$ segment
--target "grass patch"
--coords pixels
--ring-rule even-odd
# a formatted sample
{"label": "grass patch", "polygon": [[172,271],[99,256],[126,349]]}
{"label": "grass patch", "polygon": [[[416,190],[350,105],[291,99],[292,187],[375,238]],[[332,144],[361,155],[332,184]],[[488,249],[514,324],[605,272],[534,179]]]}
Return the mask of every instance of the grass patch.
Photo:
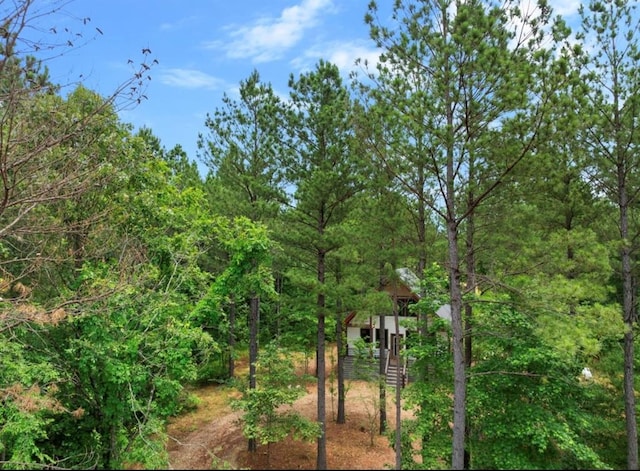
{"label": "grass patch", "polygon": [[222,415],[230,413],[231,409],[229,403],[230,398],[239,396],[239,394],[234,387],[223,385],[212,384],[210,385],[188,388],[187,391],[191,397],[190,402],[190,407],[183,413],[170,419],[168,429],[170,434],[176,434],[189,433],[216,419]]}

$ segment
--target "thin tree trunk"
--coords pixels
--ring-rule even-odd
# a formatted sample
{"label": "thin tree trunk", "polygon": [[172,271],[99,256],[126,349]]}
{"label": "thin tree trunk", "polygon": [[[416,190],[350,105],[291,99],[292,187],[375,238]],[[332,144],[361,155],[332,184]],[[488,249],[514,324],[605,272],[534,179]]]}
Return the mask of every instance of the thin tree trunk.
{"label": "thin tree trunk", "polygon": [[385,333],[386,325],[385,326],[386,318],[384,313],[379,315],[379,330],[380,334],[379,351],[379,373],[378,377],[379,383],[379,434],[382,435],[385,433],[387,420],[386,413],[386,373],[385,369],[386,363],[386,337]]}
{"label": "thin tree trunk", "polygon": [[[449,261],[449,277],[451,304],[451,315],[453,346],[454,399],[453,410],[452,469],[457,470],[464,469],[464,463],[466,404],[466,377],[464,351],[464,334],[462,322],[462,299],[458,242],[458,233],[459,227],[456,219],[455,160],[453,127],[454,117],[454,107],[452,95],[455,79],[451,70],[451,61],[449,52],[445,52],[444,63],[445,78],[444,105],[447,127],[449,134],[445,144],[446,148],[446,178],[445,185],[446,221]],[[449,29],[448,18],[449,14],[443,6],[442,11],[442,30],[446,33]],[[449,38],[445,36],[444,40],[448,44]]]}
{"label": "thin tree trunk", "polygon": [[[346,420],[345,407],[345,395],[344,372],[344,333],[345,327],[343,324],[342,299],[339,295],[336,304],[336,324],[337,376],[338,401],[336,423],[341,424],[345,424]],[[338,258],[336,270],[336,284],[340,286],[342,274],[340,261]]]}
{"label": "thin tree trunk", "polygon": [[[402,470],[402,438],[401,415],[401,397],[402,379],[400,374],[396,374],[395,409],[395,434],[394,438],[395,450],[395,470]],[[397,306],[397,285],[394,277],[394,310],[393,314],[394,318],[394,327],[396,334],[399,332],[399,314]]]}
{"label": "thin tree trunk", "polygon": [[451,305],[451,314],[453,345],[454,393],[452,460],[452,469],[457,470],[464,469],[465,422],[466,408],[466,379],[464,345],[464,337],[461,311],[462,301],[457,242],[457,228],[455,222],[450,221],[447,225],[449,244],[449,261]]}
{"label": "thin tree trunk", "polygon": [[[626,330],[624,337],[624,394],[627,440],[627,470],[637,470],[639,465],[638,456],[638,439],[635,398],[634,375],[634,341],[633,328],[636,322],[636,317],[634,306],[632,265],[630,249],[627,245],[623,245],[622,254],[623,301],[624,319]],[[628,241],[628,228],[627,197],[624,184],[620,184],[620,224],[622,240]]]}
{"label": "thin tree trunk", "polygon": [[235,372],[235,333],[236,311],[236,307],[235,300],[231,299],[229,306],[229,323],[228,344],[229,348],[228,369],[228,378],[234,378]]}
{"label": "thin tree trunk", "polygon": [[633,324],[626,323],[627,331],[624,336],[624,385],[625,409],[627,436],[628,445],[627,450],[627,469],[632,470],[638,470],[638,441],[635,406],[634,383],[634,369],[633,365],[634,355],[634,345]]}
{"label": "thin tree trunk", "polygon": [[338,402],[336,423],[341,424],[345,424],[346,422],[345,405],[344,360],[344,329],[342,311],[342,303],[338,299],[336,325],[336,338],[337,360],[337,376]]}
{"label": "thin tree trunk", "polygon": [[[475,196],[472,187],[468,190],[467,199],[467,207],[470,208],[467,220],[466,237],[466,280],[467,284],[466,289],[472,293],[475,293],[477,280],[476,281],[475,236],[475,216],[473,207]],[[464,305],[464,327],[465,367],[469,370],[473,361],[473,351],[472,347],[473,337],[473,305],[467,301]],[[465,428],[464,469],[470,469],[471,463],[471,454],[468,447],[470,432],[470,424],[465,420]],[[469,156],[469,182],[475,180],[474,170],[475,168],[473,155]]]}
{"label": "thin tree trunk", "polygon": [[[426,179],[424,167],[419,166],[417,170],[418,176],[417,186],[418,192],[418,215],[416,223],[418,245],[418,257],[417,274],[420,280],[424,280],[424,276],[426,267],[426,249],[427,245],[426,240],[426,223],[427,217],[425,203],[427,198],[425,195],[424,188]],[[417,312],[418,333],[421,339],[426,339],[429,326],[429,313],[425,312]],[[421,297],[424,297],[424,287],[421,286]]]}
{"label": "thin tree trunk", "polygon": [[326,429],[326,417],[325,350],[325,296],[324,292],[325,272],[325,253],[319,250],[317,265],[317,278],[320,285],[320,291],[317,296],[317,315],[318,323],[317,330],[317,369],[316,373],[317,379],[317,420],[320,425],[320,435],[317,440],[317,459],[316,470],[327,470]]}
{"label": "thin tree trunk", "polygon": [[[258,335],[259,313],[259,297],[255,295],[251,297],[250,304],[250,334],[249,357],[249,389],[252,390],[256,388],[256,364],[258,357]],[[248,452],[254,452],[257,450],[257,444],[255,438],[250,438],[248,441]]]}

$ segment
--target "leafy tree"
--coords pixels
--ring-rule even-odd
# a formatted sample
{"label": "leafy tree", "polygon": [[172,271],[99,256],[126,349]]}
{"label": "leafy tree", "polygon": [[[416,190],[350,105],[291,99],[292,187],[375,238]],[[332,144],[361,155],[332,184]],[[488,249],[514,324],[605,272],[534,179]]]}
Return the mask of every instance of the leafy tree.
{"label": "leafy tree", "polygon": [[478,362],[468,371],[471,377],[468,412],[472,422],[470,444],[474,452],[473,467],[503,469],[610,469],[611,464],[603,461],[590,439],[588,430],[600,428],[597,417],[588,410],[595,405],[590,398],[592,390],[602,388],[597,384],[580,381],[581,362],[562,353],[535,333],[536,324],[532,318],[513,309],[509,304],[488,303],[483,305],[487,309],[477,308],[478,331],[493,333],[489,336],[483,336],[478,345]]}
{"label": "leafy tree", "polygon": [[[9,374],[1,378],[0,391],[9,392],[0,426],[7,433],[1,438],[3,460],[10,460],[10,467],[29,467],[35,463],[55,464],[58,457],[46,450],[40,441],[46,438],[52,422],[52,414],[69,414],[60,400],[58,382],[67,380],[54,362],[56,354],[31,351],[28,333],[48,330],[66,318],[70,289],[89,247],[85,243],[91,226],[95,227],[104,215],[103,194],[97,188],[112,185],[121,175],[114,167],[118,159],[109,160],[117,152],[126,128],[115,122],[115,111],[137,103],[148,76],[141,72],[150,66],[145,63],[108,96],[101,97],[78,85],[66,98],[60,96],[61,86],[51,82],[47,68],[42,66],[44,55],[53,60],[66,49],[67,39],[77,43],[79,36],[71,27],[57,33],[54,26],[64,2],[50,2],[45,5],[29,0],[1,4],[2,24],[0,74],[0,200],[0,244],[2,255],[0,266],[0,291],[3,299],[0,317],[0,343],[14,363]],[[93,300],[100,295],[94,292],[90,296]],[[100,250],[96,257],[105,254]]]}
{"label": "leafy tree", "polygon": [[[14,363],[1,379],[0,387],[6,400],[0,426],[6,433],[0,438],[3,458],[9,467],[27,468],[38,464],[54,466],[63,459],[45,444],[57,418],[69,419],[75,409],[67,407],[60,392],[68,376],[60,367],[58,351],[47,344],[50,333],[77,311],[69,311],[69,305],[99,299],[107,290],[92,293],[82,300],[75,297],[74,283],[94,241],[89,234],[105,219],[105,190],[118,187],[121,169],[113,170],[124,154],[122,145],[128,129],[116,121],[116,111],[137,102],[140,97],[128,87],[140,88],[141,94],[148,76],[140,71],[150,68],[145,62],[109,96],[103,98],[79,85],[65,98],[60,96],[61,86],[51,83],[46,67],[42,66],[42,54],[56,55],[64,52],[66,40],[56,38],[54,24],[64,2],[51,2],[44,5],[28,0],[1,4],[1,15],[3,19],[0,49],[3,59],[0,63],[0,181],[0,244],[2,252],[0,291],[3,299],[0,315],[0,345]],[[68,27],[66,34],[76,42],[78,36]],[[100,249],[95,258],[107,255]]]}
{"label": "leafy tree", "polygon": [[[40,446],[50,455],[78,466],[106,469],[122,468],[126,463],[139,463],[147,467],[164,467],[167,463],[165,426],[167,418],[181,411],[185,396],[183,385],[196,379],[196,352],[203,352],[213,347],[211,338],[197,326],[191,326],[184,317],[181,296],[171,296],[136,286],[105,301],[83,307],[83,313],[49,334],[59,349],[58,362],[65,376],[59,387],[64,407],[74,413],[59,414],[48,432],[47,441]],[[86,271],[86,283],[104,283],[112,274]]]}
{"label": "leafy tree", "polygon": [[[441,468],[447,462],[450,451],[450,423],[449,412],[452,406],[450,391],[450,384],[453,378],[451,347],[451,325],[449,321],[436,316],[437,310],[449,301],[448,276],[445,269],[434,262],[424,270],[424,277],[421,281],[423,295],[414,308],[425,313],[430,319],[422,333],[408,338],[406,354],[415,359],[408,373],[418,379],[409,383],[403,392],[403,406],[414,411],[415,419],[403,419],[401,429],[396,431],[393,441],[395,447],[400,447],[402,452],[398,457],[401,469]],[[422,445],[416,450],[413,443],[418,439]],[[407,325],[407,328],[415,329],[417,325]],[[418,463],[415,459],[416,455],[421,456]]]}
{"label": "leafy tree", "polygon": [[[41,245],[53,231],[43,213],[45,207],[75,199],[102,184],[111,175],[103,152],[89,151],[109,146],[111,136],[98,130],[120,110],[139,102],[149,75],[146,55],[140,67],[108,96],[100,97],[77,86],[66,100],[59,95],[61,87],[51,82],[46,68],[42,66],[43,56],[61,54],[67,49],[67,41],[77,41],[79,36],[69,27],[57,34],[55,24],[64,2],[52,2],[42,6],[31,0],[22,0],[17,2],[3,3],[1,13],[3,19],[0,49],[3,59],[0,63],[0,101],[3,105],[0,111],[1,135],[0,160],[0,234],[2,245],[8,249],[15,246],[21,250],[20,263],[9,265],[3,262],[3,279],[10,284],[21,283],[26,286],[24,277],[37,270],[47,251]],[[62,225],[57,228],[61,236],[67,228]],[[33,31],[42,32],[41,37]]]}
{"label": "leafy tree", "polygon": [[[194,316],[205,319],[208,324],[223,320],[224,316],[221,310],[224,304],[233,304],[234,300],[250,298],[251,319],[250,324],[250,358],[251,364],[249,370],[249,389],[255,388],[257,383],[258,335],[257,337],[259,305],[260,299],[273,300],[277,295],[270,266],[271,246],[266,227],[240,215],[231,221],[220,217],[215,228],[217,240],[223,245],[230,255],[229,265],[216,279],[207,296],[200,301],[194,312]],[[249,436],[248,449],[253,452],[258,448],[254,436]],[[224,319],[227,326],[231,326],[228,319]]]}
{"label": "leafy tree", "polygon": [[[255,440],[262,445],[267,445],[267,455],[269,459],[269,444],[278,442],[291,435],[294,439],[312,441],[320,434],[320,425],[300,415],[292,406],[297,399],[305,394],[304,383],[304,377],[298,377],[295,372],[295,366],[291,355],[275,342],[271,342],[262,348],[260,357],[256,366],[258,380],[255,387],[247,389],[245,383],[239,383],[243,396],[239,399],[233,400],[231,404],[234,409],[243,411],[242,421],[243,425],[243,433],[246,438]],[[283,406],[288,406],[283,410]]]}
{"label": "leafy tree", "polygon": [[[87,251],[73,256],[74,271],[68,271],[68,278],[53,289],[45,285],[36,287],[21,309],[28,308],[30,323],[8,327],[13,354],[25,360],[21,366],[23,382],[29,380],[28,372],[34,367],[42,370],[42,375],[21,386],[3,383],[2,388],[28,389],[31,396],[42,390],[39,404],[50,404],[46,410],[32,409],[33,427],[20,443],[7,436],[5,455],[23,461],[11,461],[11,465],[54,464],[62,462],[77,467],[117,468],[135,462],[154,467],[166,466],[163,433],[166,419],[180,410],[185,397],[183,385],[194,379],[199,358],[216,347],[211,338],[186,318],[193,295],[205,286],[206,278],[197,265],[200,249],[209,238],[210,222],[202,212],[203,193],[192,188],[179,191],[168,183],[169,168],[161,161],[149,157],[143,140],[124,134],[118,143],[112,142],[112,162],[136,152],[136,163],[117,174],[115,181],[74,201],[77,206],[66,206],[74,215],[91,208],[90,201],[102,208],[100,218],[84,226],[83,238]],[[46,214],[54,223],[58,208],[54,204]],[[18,415],[13,414],[6,421],[16,430]],[[65,269],[64,263],[50,263],[51,268]],[[96,258],[90,256],[93,247],[100,247]],[[28,395],[11,400],[18,406]]]}
{"label": "leafy tree", "polygon": [[[282,138],[284,113],[282,105],[270,86],[260,83],[259,73],[255,71],[240,84],[240,101],[235,101],[225,94],[223,98],[224,107],[216,110],[211,116],[207,116],[206,125],[209,130],[208,139],[201,135],[199,139],[199,147],[203,152],[203,159],[215,175],[217,183],[223,191],[231,196],[233,214],[249,217],[252,221],[268,223],[277,214],[285,196],[281,186],[282,170],[279,163],[286,151]],[[257,292],[250,294],[250,339],[249,343],[250,387],[255,387],[255,366],[258,356],[258,347],[260,308],[260,299]],[[250,439],[249,450],[255,452],[256,444]],[[235,310],[235,303],[232,299],[230,309]]]}
{"label": "leafy tree", "polygon": [[[58,420],[50,435],[49,445],[58,457],[73,456],[73,448],[78,443],[70,438],[70,430],[85,429],[87,454],[74,457],[82,463],[91,455],[99,467],[120,467],[125,463],[139,462],[161,467],[166,462],[163,434],[166,419],[180,410],[184,397],[183,385],[195,379],[198,361],[216,347],[210,336],[187,319],[188,308],[209,280],[198,266],[199,255],[210,238],[211,222],[203,212],[203,192],[193,188],[178,189],[169,183],[167,164],[148,155],[144,141],[136,138],[132,143],[138,152],[138,172],[130,174],[126,186],[116,193],[110,194],[114,206],[109,213],[108,225],[117,228],[112,235],[118,237],[99,262],[85,261],[72,289],[76,300],[95,296],[92,303],[68,302],[69,320],[49,332],[43,349],[57,352],[66,380],[59,385],[67,409],[81,412],[72,419]],[[105,236],[100,226],[89,238]]]}

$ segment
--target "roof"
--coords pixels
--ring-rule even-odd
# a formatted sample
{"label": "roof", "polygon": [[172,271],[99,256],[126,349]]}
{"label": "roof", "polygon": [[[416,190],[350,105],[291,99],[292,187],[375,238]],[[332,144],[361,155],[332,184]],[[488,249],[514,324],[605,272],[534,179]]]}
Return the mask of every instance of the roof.
{"label": "roof", "polygon": [[450,304],[444,304],[437,310],[436,315],[441,318],[446,320],[451,321],[451,308]]}
{"label": "roof", "polygon": [[420,280],[416,274],[408,268],[399,268],[395,270],[401,281],[413,292],[419,296],[420,294]]}
{"label": "roof", "polygon": [[420,298],[420,280],[417,275],[408,268],[396,268],[397,279],[397,283],[393,283],[391,280],[387,279],[384,282],[383,289],[392,295],[396,295],[400,298],[410,298],[417,302]]}
{"label": "roof", "polygon": [[[420,299],[420,280],[416,274],[408,268],[397,268],[396,271],[401,282],[412,294],[416,301]],[[451,308],[450,304],[444,304],[434,313],[439,317],[446,320],[451,321]],[[356,311],[351,311],[345,318],[343,322],[345,325],[349,325],[356,316]],[[405,290],[405,296],[409,292]]]}

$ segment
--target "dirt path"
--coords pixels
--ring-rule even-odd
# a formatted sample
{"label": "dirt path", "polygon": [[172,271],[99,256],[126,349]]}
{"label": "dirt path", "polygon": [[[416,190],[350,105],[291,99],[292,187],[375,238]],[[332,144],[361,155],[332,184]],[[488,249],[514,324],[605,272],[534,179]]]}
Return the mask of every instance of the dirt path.
{"label": "dirt path", "polygon": [[[167,447],[170,459],[170,469],[316,469],[316,443],[297,442],[290,439],[270,446],[268,456],[265,447],[259,447],[256,453],[247,453],[247,441],[242,435],[237,419],[240,413],[230,410],[227,399],[232,390],[222,387],[211,386],[197,391],[202,401],[197,410],[176,419],[168,428],[170,439]],[[335,405],[327,386],[327,460],[329,469],[382,469],[395,462],[395,454],[386,437],[368,433],[372,426],[376,429],[378,422],[376,402],[378,393],[377,386],[359,381],[350,381],[347,387],[346,411],[347,423],[338,426],[332,418]],[[314,421],[317,415],[316,386],[307,386],[307,394],[295,402],[295,410]],[[395,426],[395,408],[393,389],[387,392],[387,416],[390,430]],[[403,417],[410,416],[409,412],[403,410]]]}
{"label": "dirt path", "polygon": [[[169,469],[182,470],[193,469],[223,469],[223,462],[228,462],[235,468],[238,461],[237,455],[240,449],[241,442],[246,442],[241,435],[239,426],[236,422],[239,416],[238,412],[231,412],[217,419],[213,420],[184,436],[179,433],[174,434],[170,433],[168,448],[170,459]],[[220,463],[220,468],[211,466],[216,462]]]}

